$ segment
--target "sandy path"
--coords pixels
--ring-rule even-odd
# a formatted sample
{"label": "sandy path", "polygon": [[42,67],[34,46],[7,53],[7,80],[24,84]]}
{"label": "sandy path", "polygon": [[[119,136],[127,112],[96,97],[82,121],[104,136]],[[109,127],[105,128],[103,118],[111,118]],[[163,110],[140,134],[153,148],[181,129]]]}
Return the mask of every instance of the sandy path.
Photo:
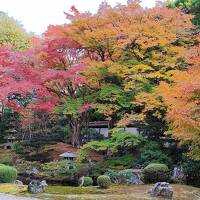
{"label": "sandy path", "polygon": [[40,200],[35,198],[22,197],[12,196],[14,195],[2,194],[0,192],[0,200]]}

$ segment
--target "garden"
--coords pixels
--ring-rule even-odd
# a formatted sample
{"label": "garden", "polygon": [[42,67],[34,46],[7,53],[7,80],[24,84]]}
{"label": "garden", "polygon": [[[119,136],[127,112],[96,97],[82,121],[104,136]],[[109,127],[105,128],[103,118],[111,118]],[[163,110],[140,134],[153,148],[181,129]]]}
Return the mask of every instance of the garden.
{"label": "garden", "polygon": [[14,198],[18,197],[54,200],[98,200],[102,199],[125,200],[161,199],[165,198],[179,200],[200,199],[200,61],[200,0],[176,0],[157,3],[155,7],[143,8],[138,0],[131,0],[124,4],[118,4],[112,6],[104,0],[99,6],[98,10],[94,12],[84,12],[72,5],[70,12],[63,12],[67,23],[59,25],[49,25],[46,31],[41,35],[27,32],[19,21],[0,11],[0,167],[0,195],[10,195]]}

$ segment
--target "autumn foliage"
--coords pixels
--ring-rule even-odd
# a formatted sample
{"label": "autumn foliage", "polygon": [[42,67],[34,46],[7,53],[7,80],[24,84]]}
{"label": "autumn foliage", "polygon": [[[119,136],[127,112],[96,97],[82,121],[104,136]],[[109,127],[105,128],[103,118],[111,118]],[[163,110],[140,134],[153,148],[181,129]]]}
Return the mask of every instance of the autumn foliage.
{"label": "autumn foliage", "polygon": [[[0,87],[1,91],[0,98],[1,104],[20,112],[25,124],[27,119],[33,119],[34,112],[61,113],[67,117],[72,133],[71,143],[79,148],[81,130],[88,125],[89,111],[99,114],[116,125],[124,126],[131,122],[145,121],[145,115],[151,110],[156,111],[152,114],[160,120],[168,105],[169,109],[168,118],[172,123],[174,135],[181,139],[191,139],[198,131],[198,107],[199,67],[191,68],[183,72],[178,70],[184,70],[195,63],[199,64],[199,57],[194,57],[192,63],[188,52],[196,51],[197,40],[193,33],[192,15],[184,14],[180,9],[169,9],[163,3],[151,9],[145,9],[141,7],[138,1],[128,1],[127,5],[118,5],[113,8],[105,2],[101,4],[97,13],[93,14],[88,12],[82,13],[73,6],[70,13],[65,13],[66,17],[71,22],[63,25],[50,25],[41,38],[33,37],[30,41],[31,47],[26,50],[17,50],[12,47],[4,46],[0,47]],[[163,103],[160,94],[161,93],[166,101],[166,107]],[[159,95],[155,92],[160,83]],[[173,82],[173,87],[167,85]]]}
{"label": "autumn foliage", "polygon": [[162,95],[168,108],[167,118],[171,124],[171,128],[168,132],[176,137],[182,141],[193,143],[193,151],[194,157],[199,158],[199,150],[198,152],[200,141],[199,133],[200,115],[199,105],[200,99],[200,59],[199,48],[196,49],[196,54],[193,54],[192,58],[195,65],[187,70],[181,72],[179,71],[174,74],[174,83],[171,85],[162,82],[158,90]]}

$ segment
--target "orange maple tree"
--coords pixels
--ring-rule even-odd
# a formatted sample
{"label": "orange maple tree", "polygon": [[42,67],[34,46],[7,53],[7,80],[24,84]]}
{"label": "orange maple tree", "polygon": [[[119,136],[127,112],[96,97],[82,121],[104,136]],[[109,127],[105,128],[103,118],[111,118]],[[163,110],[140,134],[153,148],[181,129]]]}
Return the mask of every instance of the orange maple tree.
{"label": "orange maple tree", "polygon": [[200,47],[197,47],[192,56],[192,62],[194,66],[185,71],[179,71],[175,73],[173,77],[175,82],[172,84],[161,83],[158,90],[162,95],[166,105],[168,106],[167,118],[171,125],[171,129],[167,132],[171,134],[182,141],[191,143],[193,144],[191,148],[191,153],[195,158],[199,158],[200,144],[200,84]]}
{"label": "orange maple tree", "polygon": [[[148,83],[158,85],[160,81],[171,81],[173,73],[177,70],[186,68],[185,58],[188,48],[193,45],[192,32],[193,26],[191,22],[192,16],[184,14],[180,9],[168,9],[163,3],[151,9],[145,9],[140,6],[139,1],[128,1],[127,5],[118,5],[113,8],[106,3],[102,3],[97,13],[93,14],[89,13],[82,13],[72,6],[71,14],[65,12],[66,18],[71,21],[65,32],[71,39],[81,45],[85,55],[85,61],[91,66],[87,72],[88,84],[94,89],[99,90],[107,84],[109,88],[111,82],[118,85],[125,94],[128,93],[136,94],[142,90]],[[120,111],[119,105],[112,102],[108,102],[101,104],[95,104],[96,108],[111,118],[113,114]],[[114,77],[122,82],[119,84],[110,80],[107,83],[108,77]]]}

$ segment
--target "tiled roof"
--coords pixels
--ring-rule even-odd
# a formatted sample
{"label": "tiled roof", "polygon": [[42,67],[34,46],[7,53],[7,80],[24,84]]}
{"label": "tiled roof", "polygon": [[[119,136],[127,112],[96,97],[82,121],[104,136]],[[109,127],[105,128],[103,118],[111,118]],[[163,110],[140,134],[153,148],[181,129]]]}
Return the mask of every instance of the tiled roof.
{"label": "tiled roof", "polygon": [[74,153],[70,152],[65,152],[61,154],[58,156],[63,157],[74,158],[78,156]]}

